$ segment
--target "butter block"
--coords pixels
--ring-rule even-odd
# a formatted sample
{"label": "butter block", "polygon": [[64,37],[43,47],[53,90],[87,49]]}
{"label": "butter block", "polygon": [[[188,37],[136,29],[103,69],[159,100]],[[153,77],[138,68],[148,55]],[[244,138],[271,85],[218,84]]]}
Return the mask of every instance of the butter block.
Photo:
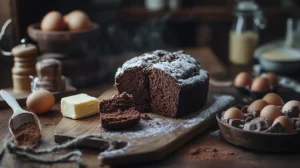
{"label": "butter block", "polygon": [[84,94],[78,94],[76,95],[75,95],[67,97],[61,99],[61,111],[63,116],[66,117],[74,119],[78,119],[89,116],[95,114],[99,112],[99,101],[97,98],[89,96],[90,95]]}

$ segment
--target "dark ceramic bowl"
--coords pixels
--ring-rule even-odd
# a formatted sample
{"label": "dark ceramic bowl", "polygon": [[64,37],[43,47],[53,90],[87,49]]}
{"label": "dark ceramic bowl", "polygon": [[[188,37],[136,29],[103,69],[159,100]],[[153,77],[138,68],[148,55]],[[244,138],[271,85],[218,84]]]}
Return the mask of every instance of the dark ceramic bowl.
{"label": "dark ceramic bowl", "polygon": [[[254,56],[259,62],[263,70],[268,72],[268,71],[277,73],[290,75],[295,73],[300,72],[300,60],[290,61],[274,61],[266,59],[265,60],[262,56],[262,53],[269,49],[280,48],[284,46],[284,40],[281,40],[265,44],[258,47],[254,52]],[[299,48],[299,46],[295,46],[295,48]]]}
{"label": "dark ceramic bowl", "polygon": [[96,41],[100,34],[99,32],[99,28],[98,24],[93,23],[90,29],[82,31],[48,31],[44,31],[40,29],[40,25],[41,24],[37,23],[36,24],[32,24],[28,26],[27,31],[29,36],[32,40],[36,41],[38,45],[41,52],[44,53],[59,53],[69,55],[73,54],[77,55],[79,54],[83,54],[88,51],[88,45]]}
{"label": "dark ceramic bowl", "polygon": [[300,132],[284,133],[268,133],[260,132],[248,131],[234,127],[226,123],[222,122],[221,117],[222,112],[219,112],[216,117],[220,130],[220,132],[223,138],[227,141],[237,146],[243,147],[251,150],[263,152],[299,152],[300,150]]}
{"label": "dark ceramic bowl", "polygon": [[257,92],[251,91],[250,87],[249,86],[243,87],[238,87],[234,86],[238,92],[245,95],[250,95],[253,99],[257,100],[255,99],[261,99],[268,93],[272,93],[270,92],[277,93],[278,89],[281,86],[275,86],[277,87],[272,86],[271,90],[268,92]]}

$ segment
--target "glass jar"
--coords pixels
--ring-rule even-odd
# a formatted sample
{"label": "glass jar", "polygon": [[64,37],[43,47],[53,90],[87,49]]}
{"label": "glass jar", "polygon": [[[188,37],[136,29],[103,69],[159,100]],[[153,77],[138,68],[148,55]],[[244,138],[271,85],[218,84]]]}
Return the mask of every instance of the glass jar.
{"label": "glass jar", "polygon": [[229,59],[232,63],[242,65],[246,65],[252,62],[253,54],[254,50],[258,43],[259,39],[259,29],[263,29],[266,25],[266,21],[264,17],[262,12],[257,4],[252,0],[240,0],[237,4],[234,13],[234,20],[229,35],[230,40],[229,45]]}

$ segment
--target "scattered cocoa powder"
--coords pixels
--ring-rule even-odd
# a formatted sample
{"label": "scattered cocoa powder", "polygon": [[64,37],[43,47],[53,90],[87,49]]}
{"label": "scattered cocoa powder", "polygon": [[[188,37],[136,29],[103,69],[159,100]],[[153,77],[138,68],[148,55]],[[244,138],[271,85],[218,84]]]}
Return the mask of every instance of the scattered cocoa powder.
{"label": "scattered cocoa powder", "polygon": [[28,146],[35,147],[39,142],[41,138],[40,130],[37,124],[32,122],[27,123],[23,124],[14,131],[14,135],[15,141],[18,146]]}
{"label": "scattered cocoa powder", "polygon": [[[195,147],[191,149],[190,149],[188,153],[189,154],[191,159],[200,160],[208,160],[223,159],[225,160],[233,157],[237,155],[233,152],[227,151],[220,151],[220,149],[218,149],[210,147]],[[236,157],[239,159],[242,157],[238,156]]]}
{"label": "scattered cocoa powder", "polygon": [[141,119],[146,120],[152,120],[152,119],[149,115],[145,114],[143,115],[141,115]]}
{"label": "scattered cocoa powder", "polygon": [[196,148],[192,148],[189,152],[190,155],[196,155],[200,153],[200,149]]}

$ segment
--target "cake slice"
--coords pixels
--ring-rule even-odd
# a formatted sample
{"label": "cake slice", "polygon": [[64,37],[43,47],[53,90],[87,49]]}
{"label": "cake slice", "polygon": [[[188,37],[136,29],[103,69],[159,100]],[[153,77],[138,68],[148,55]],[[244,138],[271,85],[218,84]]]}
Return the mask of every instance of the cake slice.
{"label": "cake slice", "polygon": [[132,95],[128,94],[125,92],[122,93],[118,95],[115,95],[108,99],[103,100],[101,101],[99,106],[100,110],[100,113],[108,113],[115,112],[119,110],[123,111],[124,110],[134,107],[135,107],[135,103]]}
{"label": "cake slice", "polygon": [[139,122],[140,118],[140,112],[136,110],[134,109],[136,108],[129,108],[131,109],[120,111],[122,110],[115,111],[117,112],[105,113],[101,113],[100,116],[101,120],[101,124],[102,128],[109,130],[116,130],[125,129],[131,127],[135,125]]}
{"label": "cake slice", "polygon": [[135,125],[139,122],[140,118],[140,113],[139,111],[135,109],[135,103],[132,95],[128,94],[124,91],[123,93],[101,101],[99,106],[100,110],[100,115],[101,127],[108,130],[113,130],[126,129]]}

